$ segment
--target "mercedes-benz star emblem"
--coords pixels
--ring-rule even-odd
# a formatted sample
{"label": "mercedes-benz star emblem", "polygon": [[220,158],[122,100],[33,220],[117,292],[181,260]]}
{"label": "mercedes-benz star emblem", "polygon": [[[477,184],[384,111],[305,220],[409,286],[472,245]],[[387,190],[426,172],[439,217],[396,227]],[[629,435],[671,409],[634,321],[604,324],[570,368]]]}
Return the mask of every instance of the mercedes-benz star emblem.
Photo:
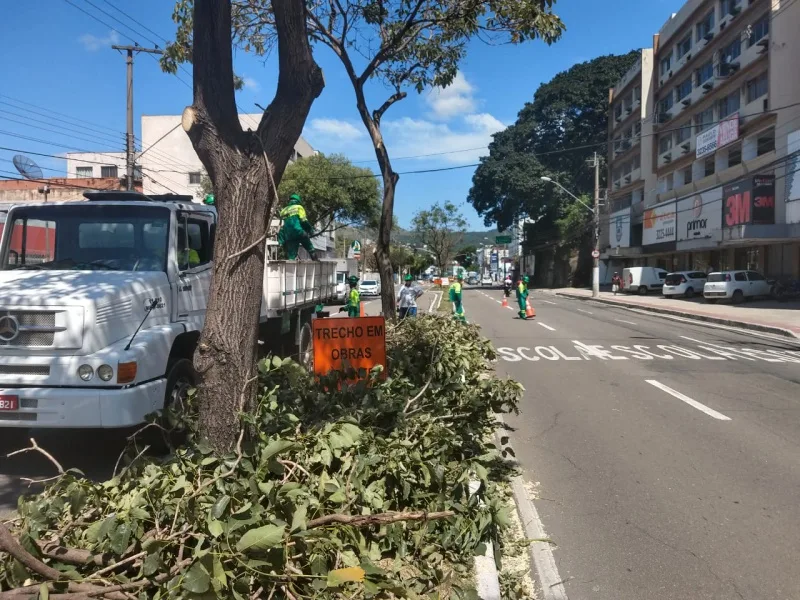
{"label": "mercedes-benz star emblem", "polygon": [[17,338],[20,332],[19,322],[15,317],[8,315],[0,317],[0,340],[6,342],[10,342]]}

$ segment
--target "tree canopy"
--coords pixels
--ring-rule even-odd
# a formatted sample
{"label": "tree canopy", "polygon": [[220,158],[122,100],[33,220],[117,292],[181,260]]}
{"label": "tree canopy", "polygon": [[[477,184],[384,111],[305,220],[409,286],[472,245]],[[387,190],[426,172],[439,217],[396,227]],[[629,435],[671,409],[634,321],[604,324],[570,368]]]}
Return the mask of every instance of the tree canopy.
{"label": "tree canopy", "polygon": [[449,201],[441,205],[437,202],[430,209],[417,212],[412,221],[414,229],[418,237],[432,254],[440,271],[444,272],[450,262],[454,259],[458,245],[462,242],[467,223],[455,205]]}
{"label": "tree canopy", "polygon": [[317,223],[324,231],[334,223],[341,225],[360,225],[365,224],[369,227],[375,227],[380,213],[380,192],[379,183],[370,169],[354,166],[344,155],[338,154],[326,155],[319,154],[299,159],[287,167],[278,189],[280,198],[285,201],[292,193],[298,193],[312,223]]}
{"label": "tree canopy", "polygon": [[[558,237],[563,229],[566,209],[574,202],[555,185],[540,180],[541,175],[551,177],[576,195],[591,194],[593,190],[593,176],[585,161],[596,152],[603,152],[607,140],[608,114],[608,91],[633,64],[639,54],[635,51],[624,55],[606,55],[571,67],[537,89],[532,102],[526,103],[514,124],[496,135],[489,147],[489,156],[483,157],[474,175],[468,199],[488,225],[497,224],[498,228],[509,227],[518,216],[526,215],[538,221],[525,229],[543,238]],[[566,219],[573,224],[581,220],[578,213]],[[601,188],[606,176],[601,169]]]}

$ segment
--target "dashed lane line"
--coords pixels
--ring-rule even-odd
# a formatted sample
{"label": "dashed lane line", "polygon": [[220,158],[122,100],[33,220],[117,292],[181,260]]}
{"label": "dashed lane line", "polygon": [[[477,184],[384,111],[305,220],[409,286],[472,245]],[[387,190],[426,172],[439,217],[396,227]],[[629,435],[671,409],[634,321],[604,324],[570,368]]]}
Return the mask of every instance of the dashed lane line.
{"label": "dashed lane line", "polygon": [[637,323],[628,320],[622,319],[615,319],[616,321],[629,324],[632,325],[637,325]]}
{"label": "dashed lane line", "polygon": [[731,418],[695,400],[655,380],[649,379],[646,382],[680,400],[715,419],[723,421],[730,421]]}
{"label": "dashed lane line", "polygon": [[575,310],[587,314],[592,315],[594,314],[590,311],[587,311],[579,308]]}
{"label": "dashed lane line", "polygon": [[557,305],[557,303],[555,302],[550,301],[546,300],[542,300],[542,302],[553,305]]}
{"label": "dashed lane line", "polygon": [[541,322],[538,322],[538,326],[539,325],[546,329],[550,331],[555,331],[555,328],[549,326]]}

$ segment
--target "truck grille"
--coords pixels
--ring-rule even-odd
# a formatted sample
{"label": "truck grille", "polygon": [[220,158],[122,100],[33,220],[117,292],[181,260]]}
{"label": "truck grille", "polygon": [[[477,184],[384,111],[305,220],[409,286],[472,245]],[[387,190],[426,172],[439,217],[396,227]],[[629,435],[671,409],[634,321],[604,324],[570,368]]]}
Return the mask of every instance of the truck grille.
{"label": "truck grille", "polygon": [[12,340],[2,339],[4,333],[0,330],[0,347],[48,347],[53,345],[56,332],[64,330],[64,328],[56,327],[56,312],[52,311],[1,311],[0,319],[6,316],[13,317],[16,321],[18,328],[18,335]]}
{"label": "truck grille", "polygon": [[50,367],[47,365],[0,365],[0,375],[11,375],[34,376],[49,376],[50,372]]}

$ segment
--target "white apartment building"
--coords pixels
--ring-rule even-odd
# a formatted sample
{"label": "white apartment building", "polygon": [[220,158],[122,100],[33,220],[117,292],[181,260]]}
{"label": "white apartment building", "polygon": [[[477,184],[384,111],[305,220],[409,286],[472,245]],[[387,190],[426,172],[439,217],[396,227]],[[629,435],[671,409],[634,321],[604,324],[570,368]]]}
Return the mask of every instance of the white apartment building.
{"label": "white apartment building", "polygon": [[[668,19],[654,39],[650,73],[644,67],[632,77],[642,79],[641,89],[652,88],[652,102],[642,104],[646,112],[636,116],[642,130],[638,163],[624,144],[628,127],[625,117],[629,73],[611,92],[609,146],[611,214],[604,220],[608,246],[605,260],[617,270],[623,266],[645,264],[671,269],[754,269],[774,277],[800,277],[800,183],[795,173],[800,142],[800,80],[796,61],[800,58],[800,3],[789,0],[690,0]],[[629,199],[631,208],[626,230],[624,214]],[[640,227],[637,205],[642,197]],[[621,107],[623,119],[616,121]]]}

